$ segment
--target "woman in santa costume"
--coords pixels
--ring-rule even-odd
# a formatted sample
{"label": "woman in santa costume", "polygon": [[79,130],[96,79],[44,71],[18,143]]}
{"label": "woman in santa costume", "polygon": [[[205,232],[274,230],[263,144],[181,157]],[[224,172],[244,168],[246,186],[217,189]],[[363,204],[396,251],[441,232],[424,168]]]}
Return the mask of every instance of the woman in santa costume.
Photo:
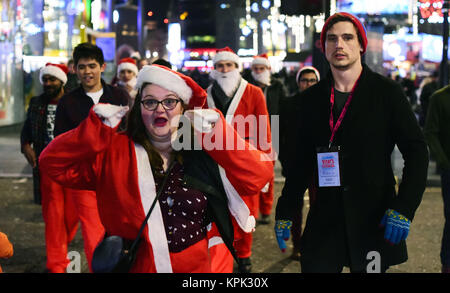
{"label": "woman in santa costume", "polygon": [[[218,111],[202,108],[206,100],[206,92],[190,78],[162,66],[146,66],[139,72],[137,86],[139,91],[134,105],[127,117],[127,129],[123,132],[115,132],[122,118],[129,108],[107,104],[97,104],[91,110],[87,119],[76,128],[55,138],[40,156],[41,168],[62,185],[74,188],[96,190],[100,219],[108,235],[116,235],[133,241],[156,195],[164,176],[169,176],[166,184],[145,227],[131,272],[153,272],[170,273],[211,272],[209,248],[216,244],[224,243],[234,255],[232,218],[251,229],[255,222],[241,200],[230,195],[234,192],[242,196],[255,194],[270,180],[273,170],[272,163],[265,154],[247,143],[239,136]],[[190,139],[184,134],[178,135],[182,128],[180,122],[191,122],[195,130],[194,140],[200,142],[203,149],[186,147],[184,143]],[[227,150],[220,147],[211,147],[210,143],[215,143],[230,138],[246,147]],[[184,149],[178,150],[174,146],[174,140],[183,141]],[[226,171],[228,182],[224,183],[219,175]],[[174,166],[168,171],[168,165]]]}

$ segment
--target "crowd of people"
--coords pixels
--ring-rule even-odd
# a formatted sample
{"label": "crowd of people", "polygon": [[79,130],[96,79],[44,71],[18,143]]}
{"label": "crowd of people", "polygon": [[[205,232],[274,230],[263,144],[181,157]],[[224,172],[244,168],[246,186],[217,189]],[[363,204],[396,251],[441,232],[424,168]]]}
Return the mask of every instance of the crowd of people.
{"label": "crowd of people", "polygon": [[[411,99],[399,83],[372,71],[362,60],[368,44],[365,27],[356,16],[341,12],[330,16],[325,22],[320,39],[323,53],[331,68],[323,78],[313,66],[301,67],[294,77],[296,89],[271,74],[271,65],[266,54],[254,56],[249,72],[241,73],[239,56],[228,47],[217,50],[213,60],[214,68],[207,78],[197,72],[186,74],[173,70],[167,61],[160,59],[148,65],[130,57],[121,59],[117,65],[117,75],[110,84],[101,79],[105,66],[102,50],[93,44],[83,43],[74,48],[72,70],[61,64],[48,63],[39,71],[44,93],[31,99],[21,137],[21,151],[33,168],[34,202],[41,204],[44,221],[48,273],[64,273],[68,264],[67,249],[80,224],[90,272],[109,271],[112,258],[102,258],[100,249],[118,237],[124,251],[136,251],[127,272],[185,273],[196,272],[232,273],[235,261],[240,273],[252,272],[252,234],[258,226],[270,224],[270,215],[275,211],[274,231],[280,250],[286,252],[286,242],[292,235],[293,247],[291,258],[300,261],[302,272],[341,272],[345,266],[352,272],[367,272],[371,253],[376,251],[381,259],[374,271],[384,272],[391,266],[407,261],[406,242],[410,227],[425,190],[429,158],[428,145],[441,171],[446,221],[441,253],[442,272],[450,272],[450,98],[450,86],[439,90],[435,80],[424,86],[419,100],[426,114],[418,121],[411,106]],[[397,191],[391,164],[391,155],[397,145],[405,161],[402,179]],[[274,202],[274,167],[276,159],[280,161],[285,183],[278,201]],[[310,207],[306,223],[302,224],[304,195],[308,188]]]}

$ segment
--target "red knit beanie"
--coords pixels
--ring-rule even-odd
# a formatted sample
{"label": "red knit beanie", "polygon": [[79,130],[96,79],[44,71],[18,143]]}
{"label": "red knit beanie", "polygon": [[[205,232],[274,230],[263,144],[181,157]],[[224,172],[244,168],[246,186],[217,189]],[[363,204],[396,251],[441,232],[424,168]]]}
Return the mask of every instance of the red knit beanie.
{"label": "red knit beanie", "polygon": [[331,20],[338,16],[342,16],[347,18],[356,26],[358,33],[361,37],[362,41],[361,45],[363,49],[361,55],[365,53],[367,46],[368,40],[367,42],[366,30],[364,26],[360,20],[352,14],[344,12],[338,12],[329,17],[326,21],[323,27],[320,38],[321,46],[323,52],[325,52],[325,45],[326,35],[329,28],[329,24]]}

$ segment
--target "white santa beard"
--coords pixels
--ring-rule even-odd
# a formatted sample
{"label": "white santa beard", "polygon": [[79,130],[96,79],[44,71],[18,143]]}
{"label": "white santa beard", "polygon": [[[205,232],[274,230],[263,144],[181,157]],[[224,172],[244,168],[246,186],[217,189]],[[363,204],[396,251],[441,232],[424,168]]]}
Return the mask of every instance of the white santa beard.
{"label": "white santa beard", "polygon": [[241,78],[240,72],[237,68],[226,73],[223,73],[216,70],[212,70],[210,75],[212,79],[216,80],[226,95],[230,97],[235,91],[238,88]]}
{"label": "white santa beard", "polygon": [[134,77],[127,82],[127,83],[130,87],[134,88],[136,86],[137,82],[137,79],[138,78]]}
{"label": "white santa beard", "polygon": [[252,77],[258,82],[265,85],[270,85],[271,75],[269,70],[264,70],[264,71],[258,74],[256,74],[253,70],[251,73]]}
{"label": "white santa beard", "polygon": [[137,82],[137,78],[135,77],[133,77],[133,78],[127,81],[119,80],[118,83],[125,86],[126,85],[127,85],[133,88],[136,86]]}

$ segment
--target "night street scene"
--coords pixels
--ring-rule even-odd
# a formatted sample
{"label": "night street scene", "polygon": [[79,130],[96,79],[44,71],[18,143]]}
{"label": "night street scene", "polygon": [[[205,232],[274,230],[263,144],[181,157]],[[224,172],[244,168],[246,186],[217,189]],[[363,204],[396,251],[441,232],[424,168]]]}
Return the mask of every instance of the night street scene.
{"label": "night street scene", "polygon": [[[137,273],[160,273],[151,279],[175,289],[225,290],[229,288],[273,288],[308,278],[361,279],[361,273],[390,278],[446,279],[450,269],[450,98],[448,50],[449,24],[449,0],[95,0],[0,0],[0,279],[19,281],[18,275],[48,276],[98,276],[105,273],[135,273],[133,278],[142,279]],[[174,279],[165,273],[177,273]]]}

